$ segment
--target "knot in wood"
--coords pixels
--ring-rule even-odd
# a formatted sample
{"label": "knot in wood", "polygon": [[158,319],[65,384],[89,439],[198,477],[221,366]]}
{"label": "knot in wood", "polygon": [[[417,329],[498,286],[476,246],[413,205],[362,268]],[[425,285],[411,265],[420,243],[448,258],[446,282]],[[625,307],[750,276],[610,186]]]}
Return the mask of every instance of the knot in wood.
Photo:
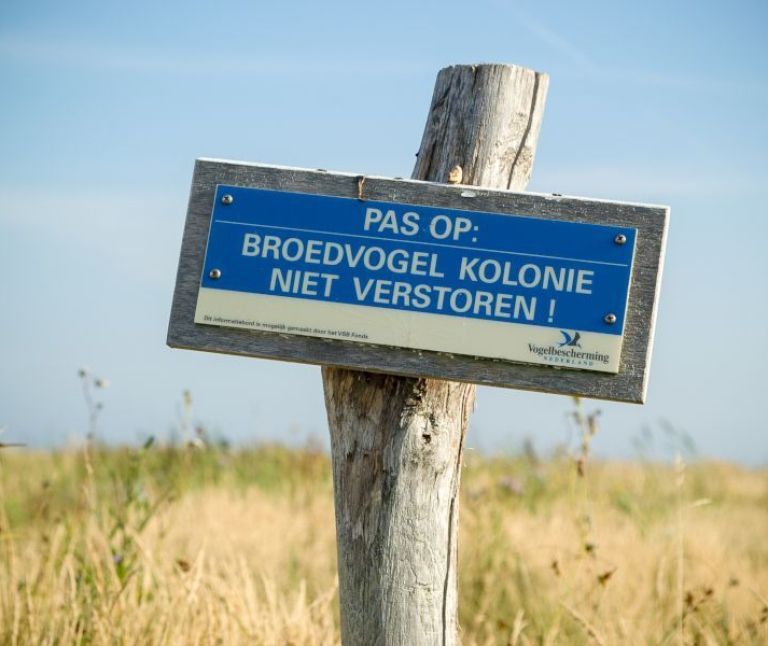
{"label": "knot in wood", "polygon": [[448,172],[448,184],[461,184],[463,177],[463,170],[460,165],[456,165]]}

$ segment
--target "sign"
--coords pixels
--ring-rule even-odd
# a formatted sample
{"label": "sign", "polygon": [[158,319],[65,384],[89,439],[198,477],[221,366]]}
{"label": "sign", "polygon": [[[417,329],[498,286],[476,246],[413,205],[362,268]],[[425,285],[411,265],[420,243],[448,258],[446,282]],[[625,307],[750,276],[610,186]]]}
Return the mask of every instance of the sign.
{"label": "sign", "polygon": [[636,229],[351,198],[221,185],[217,186],[195,317],[195,323],[311,336],[614,373],[618,372]]}
{"label": "sign", "polygon": [[305,170],[200,160],[196,167],[169,336],[171,345],[423,376],[439,377],[632,401],[643,400],[668,212],[667,208],[549,196]]}

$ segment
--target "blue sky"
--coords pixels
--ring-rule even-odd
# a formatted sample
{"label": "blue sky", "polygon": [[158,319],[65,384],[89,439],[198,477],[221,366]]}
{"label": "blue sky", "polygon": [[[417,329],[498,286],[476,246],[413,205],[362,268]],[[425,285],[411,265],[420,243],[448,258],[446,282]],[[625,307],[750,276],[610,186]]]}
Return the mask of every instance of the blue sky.
{"label": "blue sky", "polygon": [[[754,463],[768,462],[764,398],[768,352],[768,253],[768,160],[767,5],[759,2],[705,3],[438,2],[129,3],[29,1],[0,7],[0,414],[1,440],[56,445],[83,434],[87,422],[76,373],[81,364],[110,379],[99,434],[114,442],[133,442],[149,434],[164,434],[175,423],[183,389],[191,389],[196,419],[237,441],[326,439],[319,368],[166,349],[164,339],[194,158],[204,156],[385,175],[409,175],[438,69],[453,63],[510,62],[550,73],[550,89],[530,190],[671,205],[672,220],[648,402],[645,406],[588,402],[604,412],[595,452],[612,457],[633,456],[632,439],[646,426],[661,438],[661,419],[690,433],[701,454]],[[567,397],[481,388],[468,444],[483,450],[515,448],[528,436],[544,449],[569,438]]]}

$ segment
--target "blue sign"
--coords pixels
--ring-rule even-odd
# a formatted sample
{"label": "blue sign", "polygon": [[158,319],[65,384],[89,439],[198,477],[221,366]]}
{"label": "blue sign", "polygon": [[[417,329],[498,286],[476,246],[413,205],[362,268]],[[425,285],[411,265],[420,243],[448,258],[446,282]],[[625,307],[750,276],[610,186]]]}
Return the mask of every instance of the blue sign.
{"label": "blue sign", "polygon": [[[495,356],[528,362],[558,364],[561,358],[605,354],[610,360],[584,359],[583,367],[613,372],[617,370],[637,231],[633,228],[570,222],[523,216],[221,185],[217,187],[199,293],[197,322],[345,338],[367,342]],[[465,333],[489,338],[488,351],[478,340],[464,350],[459,337]],[[518,343],[519,350],[495,349]],[[392,318],[391,312],[410,314]],[[270,298],[249,300],[247,295]],[[479,327],[481,321],[495,324]]]}

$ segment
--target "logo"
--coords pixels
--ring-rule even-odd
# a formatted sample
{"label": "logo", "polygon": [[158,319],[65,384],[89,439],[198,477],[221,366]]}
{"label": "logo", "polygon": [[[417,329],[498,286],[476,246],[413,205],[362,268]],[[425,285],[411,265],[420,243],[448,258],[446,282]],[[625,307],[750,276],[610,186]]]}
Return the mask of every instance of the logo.
{"label": "logo", "polygon": [[[583,351],[581,342],[582,338],[580,332],[560,330],[561,339],[548,345],[542,345],[532,342],[528,342],[528,351],[547,363],[561,365],[567,367],[590,367],[596,363],[609,364],[610,356],[602,352],[588,348]],[[587,346],[591,345],[588,339]]]}
{"label": "logo", "polygon": [[562,333],[563,339],[558,345],[559,348],[566,347],[572,347],[581,348],[580,340],[581,336],[579,332],[575,331],[572,334],[562,330],[560,332]]}

